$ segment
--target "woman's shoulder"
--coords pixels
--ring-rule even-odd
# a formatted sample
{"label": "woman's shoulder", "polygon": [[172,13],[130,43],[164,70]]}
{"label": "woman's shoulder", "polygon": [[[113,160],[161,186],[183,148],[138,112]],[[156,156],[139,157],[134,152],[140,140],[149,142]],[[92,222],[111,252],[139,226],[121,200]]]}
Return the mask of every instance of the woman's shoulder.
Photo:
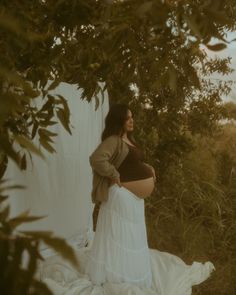
{"label": "woman's shoulder", "polygon": [[102,143],[101,144],[105,146],[111,146],[109,145],[114,146],[115,144],[115,146],[120,142],[118,141],[122,139],[117,135],[111,135],[107,137],[102,141]]}
{"label": "woman's shoulder", "polygon": [[122,139],[121,136],[117,135],[112,135],[108,136],[106,139],[105,138],[103,142],[105,146],[110,146],[117,147],[120,151],[128,148]]}
{"label": "woman's shoulder", "polygon": [[112,135],[108,136],[107,138],[105,138],[104,142],[105,140],[108,141],[114,141],[118,142],[116,141],[121,140],[121,137],[117,135]]}

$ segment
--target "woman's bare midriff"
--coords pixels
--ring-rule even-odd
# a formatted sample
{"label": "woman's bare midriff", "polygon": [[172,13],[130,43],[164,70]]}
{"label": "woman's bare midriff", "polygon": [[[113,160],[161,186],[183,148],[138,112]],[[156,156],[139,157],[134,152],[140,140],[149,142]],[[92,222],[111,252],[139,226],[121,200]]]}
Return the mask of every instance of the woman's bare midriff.
{"label": "woman's bare midriff", "polygon": [[134,181],[125,182],[121,182],[121,185],[132,192],[137,196],[144,199],[145,198],[147,198],[152,192],[154,188],[154,178],[152,177],[148,178]]}

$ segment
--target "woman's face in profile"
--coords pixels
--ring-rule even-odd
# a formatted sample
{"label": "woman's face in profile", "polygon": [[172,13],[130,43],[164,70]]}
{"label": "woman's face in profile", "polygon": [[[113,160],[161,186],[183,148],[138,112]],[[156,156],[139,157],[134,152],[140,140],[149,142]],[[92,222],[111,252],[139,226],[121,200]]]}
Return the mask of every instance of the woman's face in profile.
{"label": "woman's face in profile", "polygon": [[133,131],[133,127],[134,123],[132,115],[132,112],[129,110],[128,109],[127,116],[127,120],[125,122],[124,127],[124,131],[127,132]]}

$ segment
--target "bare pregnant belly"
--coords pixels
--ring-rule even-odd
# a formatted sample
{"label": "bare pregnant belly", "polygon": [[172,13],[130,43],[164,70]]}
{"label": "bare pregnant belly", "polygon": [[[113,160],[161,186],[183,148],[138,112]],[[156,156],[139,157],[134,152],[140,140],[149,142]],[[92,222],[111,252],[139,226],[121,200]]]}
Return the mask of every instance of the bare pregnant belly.
{"label": "bare pregnant belly", "polygon": [[151,177],[150,178],[133,181],[125,182],[121,182],[121,185],[132,192],[136,195],[141,198],[145,198],[149,196],[152,192],[154,188],[154,179],[155,178]]}

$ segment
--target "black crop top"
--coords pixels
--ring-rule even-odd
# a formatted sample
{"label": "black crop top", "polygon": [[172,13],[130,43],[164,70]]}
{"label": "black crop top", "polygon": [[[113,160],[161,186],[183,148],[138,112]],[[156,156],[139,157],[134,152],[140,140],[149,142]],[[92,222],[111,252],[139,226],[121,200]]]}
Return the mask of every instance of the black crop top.
{"label": "black crop top", "polygon": [[129,151],[127,155],[117,170],[120,174],[120,181],[122,182],[139,180],[149,178],[153,176],[152,170],[147,166],[143,163],[144,157],[143,151],[139,148],[138,147],[127,144],[129,148]]}

